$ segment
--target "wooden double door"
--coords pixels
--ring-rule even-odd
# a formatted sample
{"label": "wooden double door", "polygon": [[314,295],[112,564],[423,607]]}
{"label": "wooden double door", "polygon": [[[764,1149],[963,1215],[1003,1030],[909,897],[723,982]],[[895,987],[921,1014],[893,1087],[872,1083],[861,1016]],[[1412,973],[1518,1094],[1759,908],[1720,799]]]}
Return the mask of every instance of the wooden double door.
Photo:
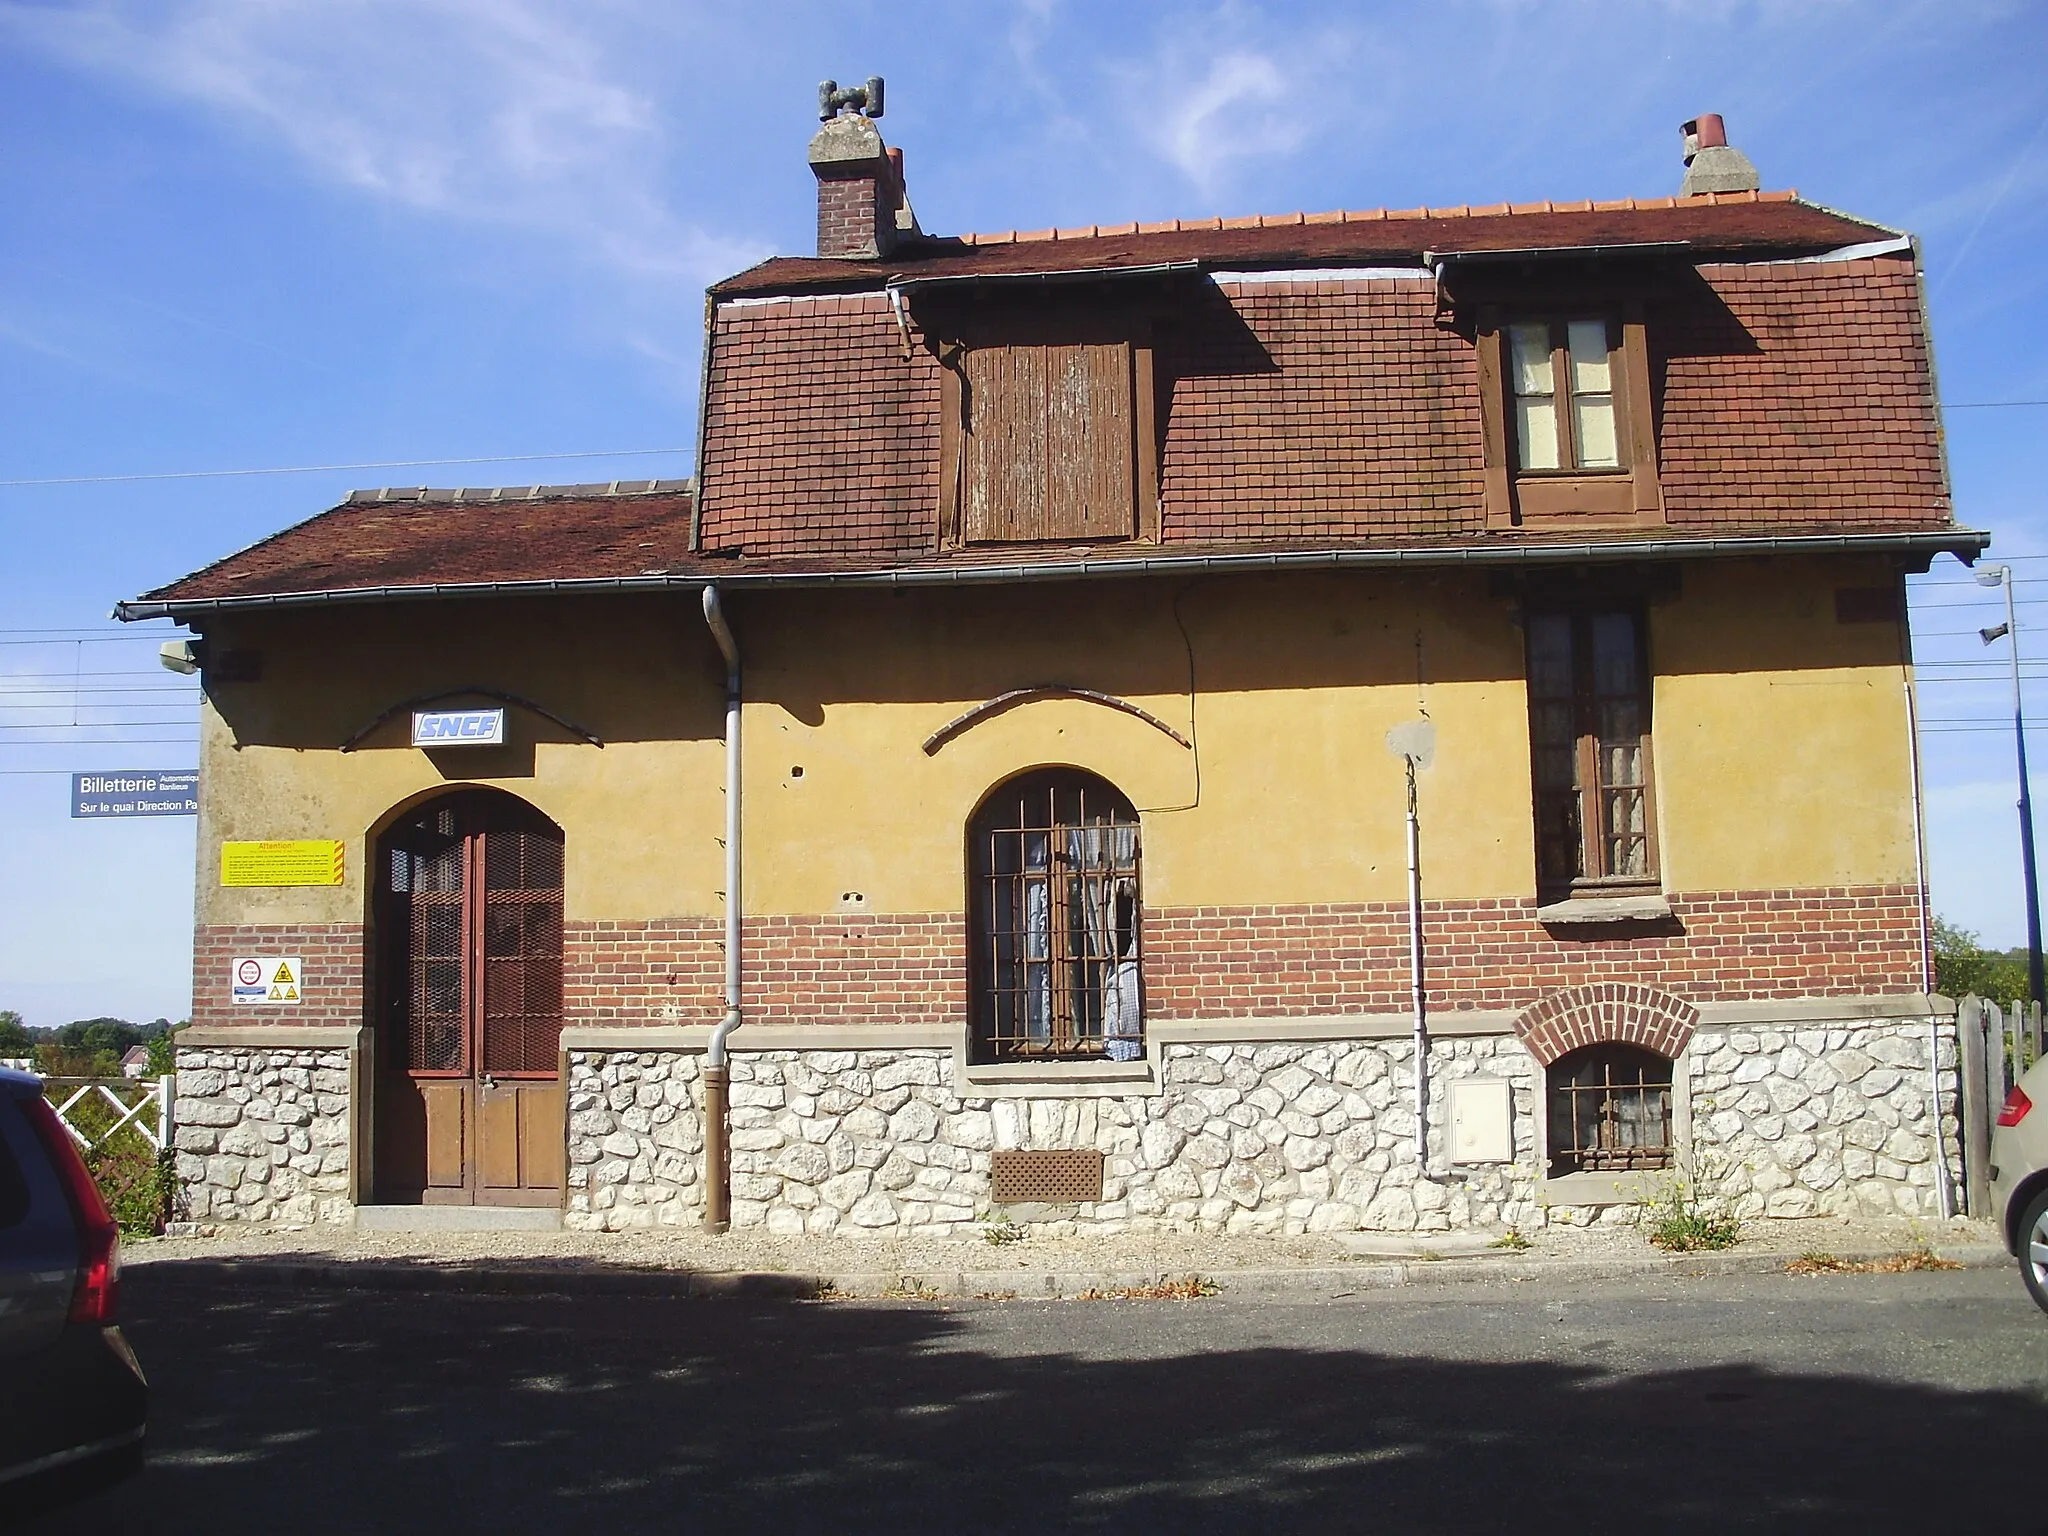
{"label": "wooden double door", "polygon": [[436,799],[410,812],[380,838],[376,869],[378,1051],[374,1159],[379,1202],[552,1207],[561,1201],[565,1164],[565,1102],[561,1076],[563,836],[553,822],[512,795],[473,789]]}

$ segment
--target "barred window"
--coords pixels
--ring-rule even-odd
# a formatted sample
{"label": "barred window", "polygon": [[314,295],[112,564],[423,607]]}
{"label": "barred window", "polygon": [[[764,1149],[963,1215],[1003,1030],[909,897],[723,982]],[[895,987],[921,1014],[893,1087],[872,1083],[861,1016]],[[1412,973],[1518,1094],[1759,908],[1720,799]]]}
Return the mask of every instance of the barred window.
{"label": "barred window", "polygon": [[1547,1131],[1550,1178],[1585,1172],[1625,1172],[1659,1170],[1671,1168],[1673,1061],[1645,1048],[1615,1041],[1585,1046],[1558,1059],[1548,1070],[1549,1108]]}
{"label": "barred window", "polygon": [[991,793],[970,826],[970,977],[976,1058],[985,1061],[1043,1058],[1135,1060],[1142,1054],[1140,840],[1138,817],[1128,800],[1105,781],[1075,769],[1024,774]]}

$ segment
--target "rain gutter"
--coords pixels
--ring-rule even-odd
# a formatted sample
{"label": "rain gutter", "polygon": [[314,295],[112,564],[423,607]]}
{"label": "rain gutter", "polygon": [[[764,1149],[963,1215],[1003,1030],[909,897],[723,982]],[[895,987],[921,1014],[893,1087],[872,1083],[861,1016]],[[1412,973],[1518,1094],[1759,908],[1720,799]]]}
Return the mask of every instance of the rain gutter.
{"label": "rain gutter", "polygon": [[1561,545],[1497,545],[1439,548],[1350,549],[1057,560],[840,572],[778,572],[735,569],[609,577],[385,585],[210,598],[123,601],[111,613],[122,622],[339,604],[505,596],[569,596],[697,590],[714,585],[730,590],[947,587],[1177,575],[1219,575],[1300,570],[1519,567],[1785,555],[1892,554],[1928,557],[1946,552],[1969,564],[1992,542],[1988,531],[1959,528],[1936,532],[1656,539]]}
{"label": "rain gutter", "polygon": [[898,274],[886,282],[884,291],[905,292],[927,287],[952,286],[996,286],[1016,284],[1050,284],[1130,280],[1200,274],[1205,268],[1204,262],[1189,260],[1138,266],[1054,269],[1014,272],[943,274],[924,276]]}

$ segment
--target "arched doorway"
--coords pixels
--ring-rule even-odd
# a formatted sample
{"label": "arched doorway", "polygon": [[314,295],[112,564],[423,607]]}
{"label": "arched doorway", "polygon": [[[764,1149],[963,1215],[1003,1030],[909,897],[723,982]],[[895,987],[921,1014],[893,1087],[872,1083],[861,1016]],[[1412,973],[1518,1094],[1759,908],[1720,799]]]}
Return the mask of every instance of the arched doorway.
{"label": "arched doorway", "polygon": [[375,864],[376,1060],[374,1170],[379,1203],[552,1206],[562,1198],[565,1128],[559,1042],[562,1024],[563,833],[552,821],[524,802],[497,790],[469,789],[436,798],[403,814],[378,840]]}

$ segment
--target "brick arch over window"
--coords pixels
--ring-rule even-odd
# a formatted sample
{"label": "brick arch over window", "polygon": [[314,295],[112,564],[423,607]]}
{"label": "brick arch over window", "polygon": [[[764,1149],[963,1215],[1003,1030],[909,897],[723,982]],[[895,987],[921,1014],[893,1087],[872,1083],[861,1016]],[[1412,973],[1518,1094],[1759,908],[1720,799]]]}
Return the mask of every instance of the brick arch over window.
{"label": "brick arch over window", "polygon": [[1698,1022],[1698,1010],[1680,998],[1655,988],[1617,983],[1597,983],[1554,992],[1523,1012],[1514,1022],[1518,1036],[1540,1063],[1547,1066],[1574,1049],[1600,1042],[1622,1042],[1643,1047],[1673,1059],[1685,1049]]}

